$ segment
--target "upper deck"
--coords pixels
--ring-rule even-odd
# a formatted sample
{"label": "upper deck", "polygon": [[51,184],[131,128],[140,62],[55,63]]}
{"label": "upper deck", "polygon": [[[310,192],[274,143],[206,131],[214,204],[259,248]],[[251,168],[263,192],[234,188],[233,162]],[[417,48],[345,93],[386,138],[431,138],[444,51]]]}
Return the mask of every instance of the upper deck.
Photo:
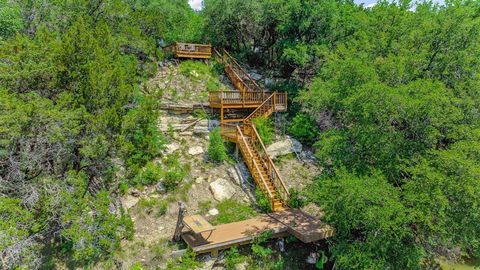
{"label": "upper deck", "polygon": [[280,92],[254,91],[243,92],[237,91],[213,91],[209,93],[209,103],[210,107],[215,108],[256,108],[260,106],[267,98],[274,94],[275,103],[275,112],[285,112],[287,109],[287,93],[283,92],[279,93]]}
{"label": "upper deck", "polygon": [[176,42],[164,48],[167,51],[171,52],[175,58],[188,58],[207,59],[211,58],[212,53],[212,49],[211,45],[205,44],[183,43]]}

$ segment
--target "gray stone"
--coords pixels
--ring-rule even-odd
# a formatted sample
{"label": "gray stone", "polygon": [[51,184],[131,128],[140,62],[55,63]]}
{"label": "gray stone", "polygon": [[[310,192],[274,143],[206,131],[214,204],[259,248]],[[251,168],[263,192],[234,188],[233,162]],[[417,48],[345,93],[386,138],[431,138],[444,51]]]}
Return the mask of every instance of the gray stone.
{"label": "gray stone", "polygon": [[166,144],[164,152],[167,154],[170,154],[178,150],[181,147],[176,143],[172,143],[167,145]]}
{"label": "gray stone", "polygon": [[231,198],[235,193],[235,189],[231,183],[227,180],[220,178],[218,178],[218,179],[210,184],[210,189],[214,197],[217,201],[220,201]]}
{"label": "gray stone", "polygon": [[214,208],[213,208],[209,210],[208,213],[210,216],[215,216],[219,214],[219,213],[218,209]]}
{"label": "gray stone", "polygon": [[302,144],[298,141],[292,138],[288,137],[284,140],[276,142],[271,145],[267,147],[267,151],[271,158],[275,158],[279,156],[286,155],[292,153],[300,153],[302,150]]}
{"label": "gray stone", "polygon": [[317,260],[318,260],[319,256],[317,253],[311,252],[313,253],[309,253],[311,254],[307,257],[306,262],[310,264],[316,264]]}
{"label": "gray stone", "polygon": [[123,208],[128,210],[137,204],[139,200],[139,198],[131,195],[127,195],[121,199],[121,201]]}
{"label": "gray stone", "polygon": [[203,119],[199,121],[198,121],[194,127],[193,132],[193,133],[198,134],[208,134],[209,132],[209,123],[208,119]]}
{"label": "gray stone", "polygon": [[156,184],[155,189],[158,193],[163,194],[164,194],[168,191],[167,190],[163,183],[161,182],[160,182]]}
{"label": "gray stone", "polygon": [[241,179],[236,169],[234,168],[236,167],[229,167],[227,170],[232,179],[234,180],[235,184],[240,185],[241,185]]}
{"label": "gray stone", "polygon": [[199,177],[195,179],[195,183],[200,184],[204,181],[204,178],[203,177]]}
{"label": "gray stone", "polygon": [[204,151],[202,147],[200,146],[195,146],[193,147],[192,147],[188,150],[188,154],[193,155],[198,155],[204,153]]}

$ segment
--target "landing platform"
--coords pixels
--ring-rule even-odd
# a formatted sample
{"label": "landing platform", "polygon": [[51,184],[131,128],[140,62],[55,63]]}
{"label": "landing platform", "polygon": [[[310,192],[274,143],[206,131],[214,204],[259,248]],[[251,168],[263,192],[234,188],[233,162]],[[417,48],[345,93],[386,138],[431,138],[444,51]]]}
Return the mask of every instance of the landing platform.
{"label": "landing platform", "polygon": [[271,238],[283,237],[291,234],[295,236],[300,240],[306,243],[317,241],[332,236],[334,231],[332,227],[322,222],[299,210],[293,209],[259,216],[248,220],[215,226],[211,231],[198,233],[198,234],[190,230],[182,232],[182,237],[195,253],[204,253],[211,252],[215,254],[219,251],[235,246],[252,243],[256,236],[266,231],[272,231]]}

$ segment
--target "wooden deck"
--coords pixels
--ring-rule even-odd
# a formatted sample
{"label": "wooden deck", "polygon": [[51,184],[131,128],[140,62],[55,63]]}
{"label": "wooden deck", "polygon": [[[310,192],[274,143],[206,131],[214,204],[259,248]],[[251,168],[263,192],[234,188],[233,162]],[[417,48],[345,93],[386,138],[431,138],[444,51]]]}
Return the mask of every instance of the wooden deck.
{"label": "wooden deck", "polygon": [[163,48],[166,51],[172,53],[175,58],[188,58],[203,59],[207,59],[211,58],[212,54],[212,49],[211,45],[203,44],[185,43],[181,43],[177,42]]}
{"label": "wooden deck", "polygon": [[189,230],[183,232],[182,237],[195,253],[206,253],[211,252],[215,255],[221,250],[227,249],[231,247],[252,243],[255,238],[260,234],[267,231],[272,231],[272,238],[284,237],[291,233],[303,242],[308,243],[317,241],[332,236],[334,231],[332,227],[318,220],[299,210],[287,210],[285,211],[262,215],[248,220],[226,224],[215,226],[213,230],[197,234]]}

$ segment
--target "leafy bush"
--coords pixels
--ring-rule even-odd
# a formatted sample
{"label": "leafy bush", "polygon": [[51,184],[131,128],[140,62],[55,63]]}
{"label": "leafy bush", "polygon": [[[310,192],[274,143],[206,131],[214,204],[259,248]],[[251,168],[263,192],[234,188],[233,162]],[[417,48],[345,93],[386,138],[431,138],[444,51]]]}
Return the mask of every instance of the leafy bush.
{"label": "leafy bush", "polygon": [[260,137],[265,145],[271,144],[273,140],[274,136],[274,127],[273,123],[269,118],[265,117],[258,117],[254,119],[253,118],[253,123],[255,126],[257,130]]}
{"label": "leafy bush", "polygon": [[211,223],[215,225],[218,224],[223,224],[228,223],[245,220],[252,217],[256,216],[257,213],[255,211],[250,205],[239,202],[232,199],[222,200],[217,206],[218,211],[219,209],[219,214],[212,219]]}
{"label": "leafy bush", "polygon": [[163,174],[161,167],[153,162],[148,162],[144,168],[132,179],[131,184],[134,185],[151,185],[157,183],[161,178]]}
{"label": "leafy bush", "polygon": [[273,212],[272,211],[272,204],[269,198],[268,197],[261,189],[257,188],[255,191],[256,198],[257,200],[257,204],[261,211],[265,213]]}
{"label": "leafy bush", "polygon": [[246,257],[241,255],[238,251],[238,249],[237,247],[233,247],[227,251],[226,250],[225,265],[226,270],[235,270],[237,265],[245,261],[246,259]]}
{"label": "leafy bush", "polygon": [[169,155],[168,155],[164,161],[165,168],[164,169],[164,177],[163,183],[167,191],[171,191],[175,189],[189,173],[190,167],[188,164],[182,164],[179,160],[179,153],[174,153]]}
{"label": "leafy bush", "polygon": [[296,208],[300,208],[304,206],[305,205],[305,201],[300,197],[300,192],[297,190],[293,188],[291,188],[289,189],[290,197],[288,203],[289,207]]}
{"label": "leafy bush", "polygon": [[186,253],[180,258],[173,261],[168,262],[167,265],[167,269],[170,270],[185,270],[198,269],[202,264],[202,263],[196,260],[196,256],[194,252],[190,249],[188,249]]}
{"label": "leafy bush", "polygon": [[291,123],[288,128],[288,132],[303,143],[308,145],[312,145],[316,140],[319,134],[319,131],[316,125],[315,121],[305,114],[299,113],[293,118]]}
{"label": "leafy bush", "polygon": [[217,163],[223,162],[228,157],[223,138],[222,137],[220,128],[216,128],[211,131],[209,135],[210,143],[208,149],[208,155],[209,159]]}

